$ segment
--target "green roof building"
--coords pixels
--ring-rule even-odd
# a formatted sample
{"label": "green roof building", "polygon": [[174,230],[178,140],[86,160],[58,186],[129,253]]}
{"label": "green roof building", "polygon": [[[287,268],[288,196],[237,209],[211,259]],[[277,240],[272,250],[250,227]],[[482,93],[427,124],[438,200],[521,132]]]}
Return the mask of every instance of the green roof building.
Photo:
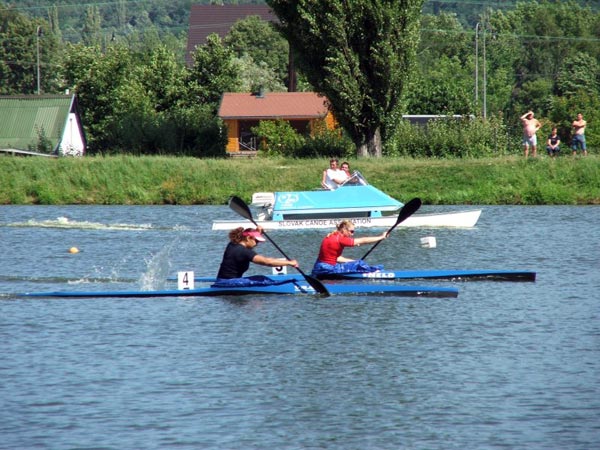
{"label": "green roof building", "polygon": [[61,156],[82,156],[85,152],[85,137],[75,95],[21,95],[17,96],[0,96],[0,151],[16,154],[41,154]]}

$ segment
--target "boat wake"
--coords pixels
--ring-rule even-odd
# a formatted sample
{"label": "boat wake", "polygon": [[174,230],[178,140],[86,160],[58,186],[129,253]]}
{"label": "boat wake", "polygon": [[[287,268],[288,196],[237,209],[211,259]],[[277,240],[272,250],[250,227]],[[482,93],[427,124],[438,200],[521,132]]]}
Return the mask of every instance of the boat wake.
{"label": "boat wake", "polygon": [[56,276],[46,277],[11,276],[6,276],[0,275],[0,282],[19,283],[27,282],[28,283],[53,284],[68,284],[72,285],[94,283],[131,283],[137,281],[136,279],[119,277],[113,276],[109,277],[95,276],[86,276],[78,278],[72,278]]}
{"label": "boat wake", "polygon": [[59,218],[48,220],[41,220],[31,219],[25,222],[19,222],[7,224],[8,227],[23,227],[46,228],[76,229],[93,230],[137,231],[154,230],[174,230],[179,231],[185,228],[180,226],[172,227],[156,227],[151,224],[123,224],[119,223],[113,224],[107,224],[95,222],[83,221],[73,221],[66,217],[57,217]]}

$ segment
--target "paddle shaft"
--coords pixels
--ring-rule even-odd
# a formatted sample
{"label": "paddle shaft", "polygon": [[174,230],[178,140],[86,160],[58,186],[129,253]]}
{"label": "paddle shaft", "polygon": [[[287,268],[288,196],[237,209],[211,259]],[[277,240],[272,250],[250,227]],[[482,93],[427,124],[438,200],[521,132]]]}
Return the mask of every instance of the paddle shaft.
{"label": "paddle shaft", "polygon": [[[385,233],[388,235],[401,223],[417,211],[420,207],[422,203],[421,198],[414,198],[407,203],[406,203],[400,211],[396,223]],[[383,241],[380,240],[375,243],[365,254],[361,259],[365,261],[366,257]]]}
{"label": "paddle shaft", "polygon": [[[250,210],[245,202],[238,197],[234,196],[230,198],[229,207],[235,211],[243,217],[249,220],[257,227],[259,226],[254,219]],[[301,269],[298,267],[294,267],[316,291],[328,297],[330,294],[324,284],[317,279],[308,275]],[[287,260],[292,260],[271,238],[263,229],[262,233],[269,241]]]}

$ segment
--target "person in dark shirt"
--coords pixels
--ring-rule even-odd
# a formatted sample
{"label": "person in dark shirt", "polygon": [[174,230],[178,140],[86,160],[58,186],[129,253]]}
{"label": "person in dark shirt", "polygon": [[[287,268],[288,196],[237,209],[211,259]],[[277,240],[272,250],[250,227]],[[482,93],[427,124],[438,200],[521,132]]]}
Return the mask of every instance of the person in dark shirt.
{"label": "person in dark shirt", "polygon": [[546,149],[549,156],[554,157],[558,155],[560,151],[560,138],[557,134],[557,128],[552,128],[552,133],[548,136]]}
{"label": "person in dark shirt", "polygon": [[266,240],[262,234],[262,227],[256,229],[239,227],[233,230],[229,234],[230,241],[225,250],[223,257],[217,276],[217,280],[227,280],[241,278],[248,269],[251,262],[256,264],[273,267],[286,266],[298,267],[297,261],[277,258],[266,257],[256,253],[254,249],[259,242],[263,242]]}

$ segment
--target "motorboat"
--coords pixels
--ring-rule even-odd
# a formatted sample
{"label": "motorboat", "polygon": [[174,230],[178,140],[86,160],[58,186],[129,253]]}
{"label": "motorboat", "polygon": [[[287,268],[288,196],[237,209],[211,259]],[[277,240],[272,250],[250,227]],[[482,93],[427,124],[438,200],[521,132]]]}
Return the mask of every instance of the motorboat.
{"label": "motorboat", "polygon": [[[355,172],[347,181],[335,190],[319,189],[308,191],[268,192],[253,193],[251,206],[256,209],[256,222],[266,230],[281,229],[332,228],[343,219],[350,219],[358,227],[381,227],[388,228],[394,225],[399,211],[404,204],[373,186],[359,172]],[[474,227],[482,210],[471,210],[442,213],[424,214],[414,214],[398,226],[404,227]],[[251,221],[243,220],[219,220],[213,222],[212,230],[228,230],[241,226],[252,226]]]}

